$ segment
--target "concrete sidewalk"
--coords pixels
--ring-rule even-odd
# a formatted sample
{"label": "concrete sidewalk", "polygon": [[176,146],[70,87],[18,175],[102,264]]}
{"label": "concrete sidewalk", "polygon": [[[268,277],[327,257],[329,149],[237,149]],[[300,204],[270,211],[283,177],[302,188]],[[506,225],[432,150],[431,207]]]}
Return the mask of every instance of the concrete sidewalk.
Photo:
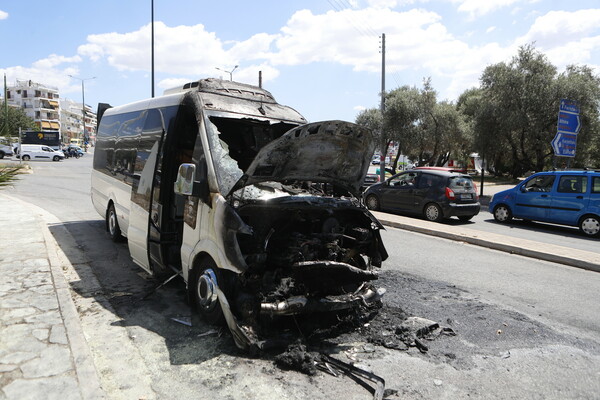
{"label": "concrete sidewalk", "polygon": [[39,208],[0,193],[0,399],[18,400],[29,399],[105,399],[88,345],[82,331],[78,314],[72,299],[71,293],[62,271],[68,260],[49,231],[49,223],[61,223],[52,216]]}

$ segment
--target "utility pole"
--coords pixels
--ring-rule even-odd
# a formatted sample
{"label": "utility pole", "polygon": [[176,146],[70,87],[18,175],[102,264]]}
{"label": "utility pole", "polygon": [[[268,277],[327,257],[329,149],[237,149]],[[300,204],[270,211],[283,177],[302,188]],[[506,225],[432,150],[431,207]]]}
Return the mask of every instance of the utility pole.
{"label": "utility pole", "polygon": [[382,33],[381,40],[382,68],[381,83],[381,97],[380,110],[382,119],[381,124],[380,137],[381,141],[380,146],[380,182],[385,182],[385,157],[386,147],[384,135],[383,118],[385,110],[385,33]]}
{"label": "utility pole", "polygon": [[151,97],[153,98],[155,97],[154,80],[155,79],[154,74],[154,19],[154,0],[151,0]]}
{"label": "utility pole", "polygon": [[5,116],[4,121],[2,128],[1,135],[4,136],[9,136],[8,131],[9,131],[8,124],[8,108],[7,93],[6,74],[4,74],[4,112]]}
{"label": "utility pole", "polygon": [[86,114],[85,99],[84,81],[87,80],[91,80],[96,78],[97,77],[86,78],[82,78],[76,77],[72,75],[69,75],[69,77],[80,80],[81,81],[82,95],[82,113],[83,131],[84,151],[88,152],[87,151],[87,135],[85,121]]}

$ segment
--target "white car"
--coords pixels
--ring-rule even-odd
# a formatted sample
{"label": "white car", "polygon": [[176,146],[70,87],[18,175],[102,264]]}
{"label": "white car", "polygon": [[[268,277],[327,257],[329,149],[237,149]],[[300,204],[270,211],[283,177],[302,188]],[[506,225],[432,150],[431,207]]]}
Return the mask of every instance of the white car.
{"label": "white car", "polygon": [[46,160],[59,161],[64,159],[64,152],[55,150],[48,146],[42,145],[22,144],[18,155],[23,161],[34,160]]}
{"label": "white car", "polygon": [[12,157],[13,153],[13,151],[11,147],[7,145],[0,144],[0,159],[2,159],[5,157]]}

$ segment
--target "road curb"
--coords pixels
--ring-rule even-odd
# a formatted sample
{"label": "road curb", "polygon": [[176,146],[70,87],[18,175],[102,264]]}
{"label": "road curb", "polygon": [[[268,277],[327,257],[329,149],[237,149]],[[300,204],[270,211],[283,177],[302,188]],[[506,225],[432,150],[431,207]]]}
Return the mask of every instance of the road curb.
{"label": "road curb", "polygon": [[563,255],[529,248],[510,243],[499,241],[493,241],[479,237],[439,230],[397,221],[393,221],[377,217],[383,225],[401,229],[456,241],[460,241],[475,245],[509,253],[547,261],[566,265],[596,272],[600,272],[600,263],[590,261],[580,258]]}

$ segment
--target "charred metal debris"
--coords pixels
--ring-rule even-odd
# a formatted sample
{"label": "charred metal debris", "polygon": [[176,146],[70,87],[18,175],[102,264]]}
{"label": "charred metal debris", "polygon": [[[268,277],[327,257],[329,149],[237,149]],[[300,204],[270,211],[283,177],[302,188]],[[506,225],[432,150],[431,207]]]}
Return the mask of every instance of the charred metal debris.
{"label": "charred metal debris", "polygon": [[[315,375],[319,369],[336,377],[344,375],[349,377],[372,393],[375,400],[383,400],[385,392],[385,380],[373,373],[344,362],[323,353],[309,352],[304,345],[297,343],[289,346],[285,352],[275,357],[275,363],[280,367],[284,369],[293,369],[298,370],[309,375]],[[369,385],[374,383],[374,387]]]}

